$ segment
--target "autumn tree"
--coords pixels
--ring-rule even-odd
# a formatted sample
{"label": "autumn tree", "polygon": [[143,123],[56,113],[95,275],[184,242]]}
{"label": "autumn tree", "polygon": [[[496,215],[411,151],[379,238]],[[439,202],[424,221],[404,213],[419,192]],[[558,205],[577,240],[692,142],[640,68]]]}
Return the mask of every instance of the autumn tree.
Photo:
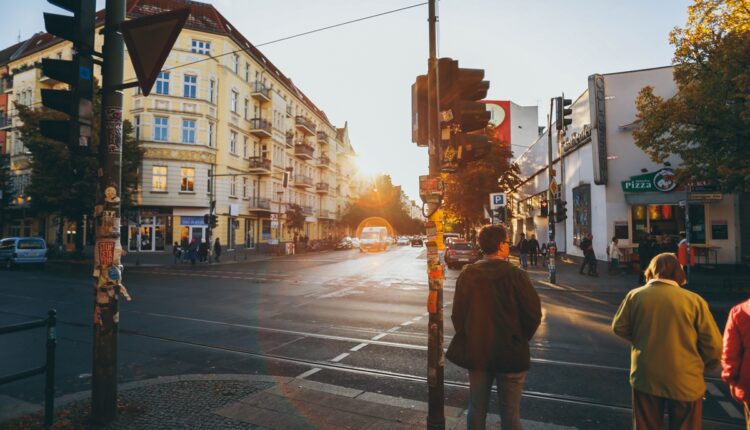
{"label": "autumn tree", "polygon": [[296,204],[290,204],[287,209],[286,214],[286,220],[285,224],[288,230],[298,232],[304,228],[306,216],[304,214],[301,206]]}
{"label": "autumn tree", "polygon": [[518,167],[510,163],[512,155],[509,144],[493,139],[494,133],[493,126],[489,125],[483,132],[490,138],[489,151],[483,156],[468,163],[456,173],[447,175],[444,204],[444,209],[448,212],[448,216],[454,219],[456,225],[467,230],[482,223],[486,219],[485,208],[488,204],[488,197],[490,193],[512,189],[518,182]]}
{"label": "autumn tree", "polygon": [[682,159],[682,164],[676,168],[677,179],[685,184],[693,180],[707,180],[719,184],[725,192],[750,191],[750,87],[750,3],[746,0],[696,0],[688,9],[688,20],[684,28],[675,28],[670,35],[670,43],[676,48],[673,63],[677,94],[667,100],[654,94],[653,87],[646,87],[640,93],[636,102],[640,127],[633,132],[636,145],[643,149],[653,160],[660,163],[674,153]]}
{"label": "autumn tree", "polygon": [[[38,214],[57,214],[75,222],[79,232],[83,230],[83,215],[93,215],[96,196],[98,163],[97,155],[99,140],[100,116],[100,96],[94,102],[94,120],[91,145],[86,148],[70,148],[67,144],[46,138],[39,132],[39,121],[47,119],[60,119],[65,117],[59,113],[43,108],[34,109],[17,103],[18,116],[24,124],[20,127],[21,140],[31,154],[31,184],[25,189],[31,198],[31,209]],[[144,152],[140,144],[133,136],[133,128],[129,121],[123,121],[123,146],[121,199],[123,210],[133,205],[138,185],[138,175]],[[83,235],[79,233],[76,237],[76,251],[81,252],[83,248]]]}
{"label": "autumn tree", "polygon": [[370,189],[349,205],[342,216],[342,223],[356,229],[364,219],[371,217],[381,217],[387,220],[398,234],[415,234],[422,231],[422,222],[411,218],[406,208],[402,202],[402,188],[393,184],[389,174],[376,177]]}

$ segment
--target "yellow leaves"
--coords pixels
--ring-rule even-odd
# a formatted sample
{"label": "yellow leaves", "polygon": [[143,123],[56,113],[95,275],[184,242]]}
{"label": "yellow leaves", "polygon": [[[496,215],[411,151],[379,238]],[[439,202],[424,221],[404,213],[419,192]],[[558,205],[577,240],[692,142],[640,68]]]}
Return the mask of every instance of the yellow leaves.
{"label": "yellow leaves", "polygon": [[719,40],[731,33],[742,33],[750,31],[750,0],[695,0],[693,4],[688,7],[688,19],[684,28],[675,28],[670,34],[670,43],[676,47],[674,62],[680,63],[706,60],[707,50]]}

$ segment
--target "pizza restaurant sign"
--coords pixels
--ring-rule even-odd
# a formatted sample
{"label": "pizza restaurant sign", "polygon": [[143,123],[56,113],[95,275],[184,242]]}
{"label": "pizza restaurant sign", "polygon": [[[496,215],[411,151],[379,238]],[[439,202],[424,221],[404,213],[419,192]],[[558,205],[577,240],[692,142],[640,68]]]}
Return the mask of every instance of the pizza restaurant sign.
{"label": "pizza restaurant sign", "polygon": [[669,192],[675,189],[677,185],[672,169],[665,168],[658,171],[630,177],[629,180],[621,182],[622,188],[624,192]]}

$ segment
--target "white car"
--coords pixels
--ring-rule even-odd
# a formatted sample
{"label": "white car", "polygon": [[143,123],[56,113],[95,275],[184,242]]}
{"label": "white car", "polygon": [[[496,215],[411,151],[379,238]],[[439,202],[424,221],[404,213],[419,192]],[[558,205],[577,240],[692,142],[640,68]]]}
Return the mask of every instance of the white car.
{"label": "white car", "polygon": [[400,246],[408,246],[410,243],[409,239],[406,237],[399,237],[397,241],[397,245]]}

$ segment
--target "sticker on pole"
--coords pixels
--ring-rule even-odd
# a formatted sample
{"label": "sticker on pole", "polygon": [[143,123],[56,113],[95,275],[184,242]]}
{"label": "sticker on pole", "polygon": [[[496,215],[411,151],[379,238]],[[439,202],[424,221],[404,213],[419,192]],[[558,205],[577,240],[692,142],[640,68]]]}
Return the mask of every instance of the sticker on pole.
{"label": "sticker on pole", "polygon": [[491,193],[490,196],[490,205],[491,209],[497,209],[495,208],[505,207],[506,203],[506,194],[504,193]]}
{"label": "sticker on pole", "polygon": [[97,265],[102,266],[110,266],[114,263],[115,245],[115,241],[110,240],[106,241],[101,241],[97,242],[97,251],[96,255],[97,261]]}

